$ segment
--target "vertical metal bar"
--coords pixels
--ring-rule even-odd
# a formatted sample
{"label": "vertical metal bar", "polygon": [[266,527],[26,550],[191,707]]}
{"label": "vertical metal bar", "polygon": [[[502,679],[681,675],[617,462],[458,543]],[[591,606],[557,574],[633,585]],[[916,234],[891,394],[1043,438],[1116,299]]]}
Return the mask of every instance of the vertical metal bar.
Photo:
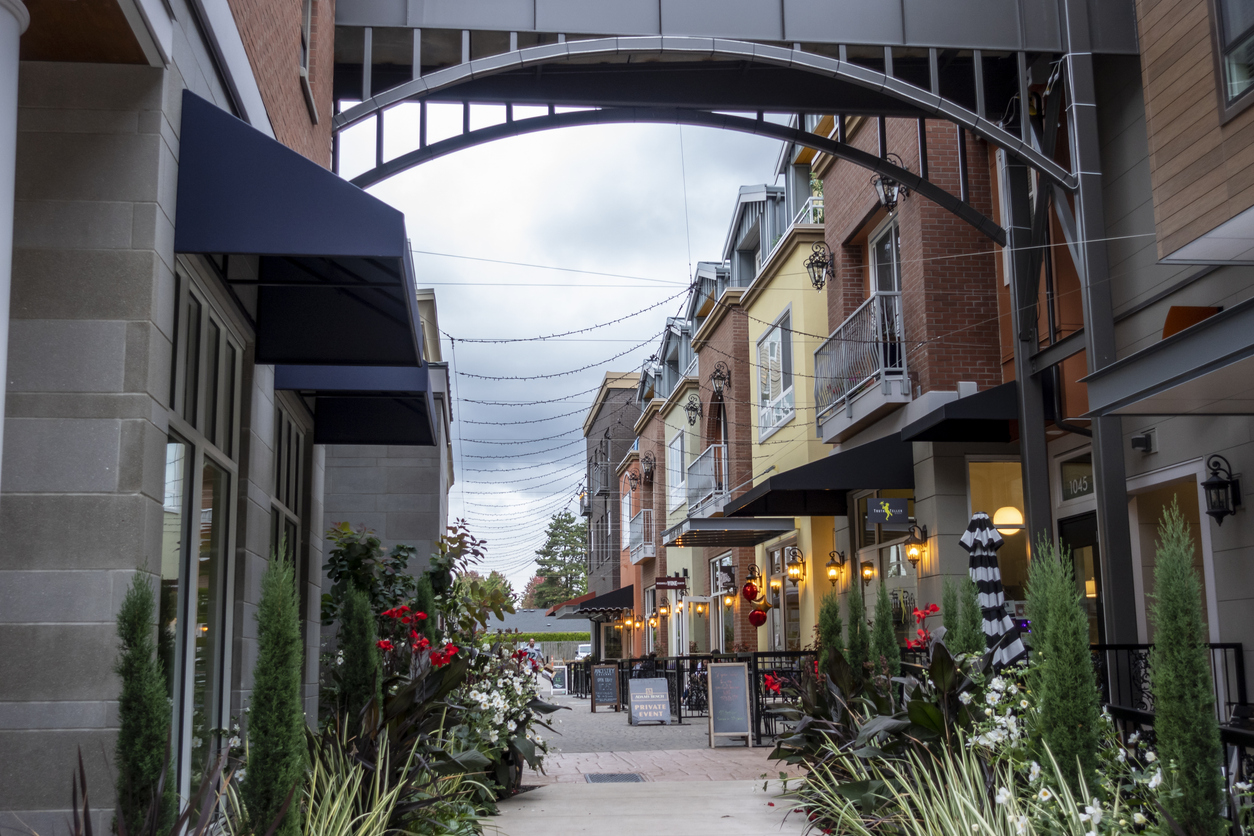
{"label": "vertical metal bar", "polygon": [[518,32],[509,32],[509,51],[514,52],[518,50]]}
{"label": "vertical metal bar", "polygon": [[555,104],[548,104],[548,115],[551,116],[555,115]]}
{"label": "vertical metal bar", "polygon": [[938,51],[936,48],[929,48],[928,52],[930,85],[930,90],[934,95],[939,95],[940,89]]}
{"label": "vertical metal bar", "polygon": [[470,106],[469,102],[465,101],[461,104],[463,105],[462,124],[462,134],[464,135],[470,133]]}
{"label": "vertical metal bar", "polygon": [[881,159],[885,159],[887,156],[886,120],[884,116],[877,117],[878,139],[878,154]]}
{"label": "vertical metal bar", "polygon": [[363,31],[362,95],[362,100],[367,102],[371,97],[372,50],[372,27],[365,27]]}
{"label": "vertical metal bar", "polygon": [[959,183],[960,187],[960,198],[963,203],[969,203],[969,181],[967,167],[967,157],[965,139],[965,129],[959,125],[956,129]]}
{"label": "vertical metal bar", "polygon": [[981,117],[986,117],[984,70],[982,60],[982,51],[978,49],[973,51],[973,64],[977,115]]}
{"label": "vertical metal bar", "polygon": [[1026,143],[1031,143],[1031,129],[1029,115],[1029,96],[1028,73],[1026,54],[1021,51],[1016,53],[1017,63],[1021,140]]}
{"label": "vertical metal bar", "polygon": [[566,43],[566,34],[558,34],[558,44],[562,44]]}
{"label": "vertical metal bar", "polygon": [[847,62],[848,58],[847,45],[841,43],[838,47],[838,59],[842,62]]}
{"label": "vertical metal bar", "polygon": [[461,45],[461,63],[468,63],[471,58],[471,35],[470,30],[462,30]]}
{"label": "vertical metal bar", "polygon": [[928,162],[927,158],[926,121],[924,118],[918,118],[918,152],[920,171],[920,177],[926,181],[928,178]]}
{"label": "vertical metal bar", "polygon": [[420,103],[419,148],[427,147],[428,109],[426,100],[422,100]]}
{"label": "vertical metal bar", "polygon": [[883,49],[883,53],[885,68],[885,75],[890,77],[894,76],[893,52],[891,46],[885,46]]}
{"label": "vertical metal bar", "polygon": [[385,110],[380,109],[376,115],[375,128],[375,163],[376,167],[381,167],[383,162],[384,148],[384,120]]}
{"label": "vertical metal bar", "polygon": [[506,103],[506,122],[511,124],[514,120],[513,105],[512,103]]}
{"label": "vertical metal bar", "polygon": [[845,117],[839,113],[836,117],[836,137],[838,142],[843,143],[847,142]]}
{"label": "vertical metal bar", "polygon": [[421,77],[422,45],[421,35],[423,30],[415,28],[412,32],[413,41],[412,48],[412,61],[411,78],[415,80]]}
{"label": "vertical metal bar", "polygon": [[[1089,374],[1116,361],[1113,309],[1105,234],[1099,137],[1088,0],[1064,0],[1061,4],[1067,53],[1064,58],[1069,92],[1067,134],[1070,143],[1072,169],[1078,181],[1075,203],[1080,264],[1076,265],[1081,280],[1086,356]],[[1098,534],[1104,568],[1102,598],[1105,610],[1106,641],[1135,642],[1138,637],[1136,602],[1126,591],[1134,587],[1121,418],[1103,417],[1092,420],[1093,459],[1097,498]]]}

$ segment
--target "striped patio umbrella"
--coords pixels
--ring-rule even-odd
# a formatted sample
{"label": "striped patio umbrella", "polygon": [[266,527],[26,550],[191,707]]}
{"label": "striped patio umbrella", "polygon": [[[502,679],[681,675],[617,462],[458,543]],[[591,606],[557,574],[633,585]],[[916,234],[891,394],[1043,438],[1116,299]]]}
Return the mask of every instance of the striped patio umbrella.
{"label": "striped patio umbrella", "polygon": [[999,671],[1026,658],[1027,652],[1021,640],[1018,629],[1006,612],[1004,592],[996,553],[1004,541],[986,513],[979,512],[974,514],[959,543],[969,554],[969,575],[976,584],[983,615],[983,628],[988,649],[994,650],[993,669]]}

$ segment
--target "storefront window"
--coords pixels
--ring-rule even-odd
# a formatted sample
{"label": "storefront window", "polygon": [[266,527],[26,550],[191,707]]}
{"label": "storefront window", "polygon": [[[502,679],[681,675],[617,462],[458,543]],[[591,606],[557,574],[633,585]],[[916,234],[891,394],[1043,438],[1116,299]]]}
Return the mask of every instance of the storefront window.
{"label": "storefront window", "polygon": [[768,550],[768,564],[770,568],[769,600],[773,608],[768,612],[769,645],[772,650],[801,650],[800,622],[799,588],[786,580],[786,561],[785,552],[787,545]]}
{"label": "storefront window", "polygon": [[[738,597],[732,555],[728,553],[710,561],[710,574],[711,616],[714,626],[714,651],[730,652],[735,644],[734,637],[735,598]],[[726,605],[723,599],[730,594],[732,601],[731,606]]]}
{"label": "storefront window", "polygon": [[997,554],[1008,614],[1016,618],[1024,618],[1030,544],[1025,526],[1021,464],[1017,461],[969,461],[968,466],[968,482],[971,513],[987,512],[1005,542]]}
{"label": "storefront window", "polygon": [[227,473],[210,461],[206,461],[202,473],[200,492],[201,503],[197,536],[196,587],[196,616],[194,642],[193,703],[191,751],[191,785],[199,785],[213,746],[213,730],[220,726],[222,691],[224,617],[224,591],[225,549],[229,508],[228,500],[229,480]]}
{"label": "storefront window", "polygon": [[182,563],[189,449],[187,444],[172,436],[168,440],[164,491],[159,614],[158,650],[165,679],[167,698],[174,702],[176,695],[175,686],[178,661],[178,631],[179,585]]}
{"label": "storefront window", "polygon": [[[908,633],[911,637],[915,628],[911,613],[917,605],[917,571],[908,563],[902,543],[907,536],[915,513],[913,491],[908,489],[882,489],[858,497],[856,501],[856,521],[854,525],[859,547],[856,565],[869,561],[875,565],[876,582],[886,584],[892,613],[894,630],[900,641],[904,642]],[[866,589],[868,613],[873,612],[877,588],[871,586]]]}
{"label": "storefront window", "polygon": [[622,659],[623,645],[623,629],[621,624],[606,623],[602,625],[602,643],[603,651],[602,658],[606,660]]}

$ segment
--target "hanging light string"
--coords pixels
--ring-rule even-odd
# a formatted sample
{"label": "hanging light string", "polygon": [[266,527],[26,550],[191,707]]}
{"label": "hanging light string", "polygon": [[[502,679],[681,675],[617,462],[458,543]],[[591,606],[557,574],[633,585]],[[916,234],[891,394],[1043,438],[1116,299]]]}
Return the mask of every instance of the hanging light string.
{"label": "hanging light string", "polygon": [[660,301],[641,309],[609,321],[570,331],[541,336],[510,338],[476,338],[456,337],[441,328],[441,333],[451,341],[464,343],[487,344],[497,344],[546,341],[587,333],[618,324],[653,310],[688,294],[691,288],[687,288]]}
{"label": "hanging light string", "polygon": [[576,374],[605,365],[648,345],[660,336],[664,331],[659,332],[623,351],[603,360],[574,369],[555,373],[535,375],[513,376],[483,375],[459,371],[455,373],[465,378],[498,381],[523,381],[552,379]]}

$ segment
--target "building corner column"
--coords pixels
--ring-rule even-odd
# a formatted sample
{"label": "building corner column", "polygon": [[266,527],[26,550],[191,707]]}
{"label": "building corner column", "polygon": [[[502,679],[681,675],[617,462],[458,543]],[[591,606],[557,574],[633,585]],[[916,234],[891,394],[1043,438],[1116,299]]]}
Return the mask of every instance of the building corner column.
{"label": "building corner column", "polygon": [[19,47],[21,36],[29,25],[29,13],[20,0],[0,0],[0,371],[5,375],[0,387],[0,463],[3,456],[5,393],[7,389],[7,357],[12,267],[18,97]]}

